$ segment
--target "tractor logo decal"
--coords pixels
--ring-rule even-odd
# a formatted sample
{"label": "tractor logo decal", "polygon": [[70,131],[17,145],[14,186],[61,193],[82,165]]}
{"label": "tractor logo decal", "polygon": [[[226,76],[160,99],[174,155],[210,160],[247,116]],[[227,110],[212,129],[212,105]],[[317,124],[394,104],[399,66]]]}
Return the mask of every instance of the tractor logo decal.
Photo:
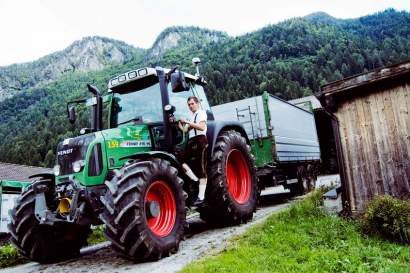
{"label": "tractor logo decal", "polygon": [[59,151],[57,153],[58,156],[67,155],[72,153],[73,152],[73,148],[70,148],[70,149]]}
{"label": "tractor logo decal", "polygon": [[132,140],[130,141],[122,141],[120,145],[120,146],[125,148],[136,147],[151,147],[151,141],[149,140]]}

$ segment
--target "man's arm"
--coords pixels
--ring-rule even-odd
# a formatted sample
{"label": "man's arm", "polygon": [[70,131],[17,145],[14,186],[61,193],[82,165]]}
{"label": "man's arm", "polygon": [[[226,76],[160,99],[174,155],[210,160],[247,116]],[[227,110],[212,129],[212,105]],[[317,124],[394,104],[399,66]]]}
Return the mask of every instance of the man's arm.
{"label": "man's arm", "polygon": [[183,119],[180,121],[184,122],[189,125],[189,130],[194,129],[202,131],[206,130],[206,124],[207,116],[205,112],[201,111],[198,115],[199,122],[192,122],[188,120],[183,120]]}
{"label": "man's arm", "polygon": [[198,122],[200,123],[188,122],[189,127],[193,129],[198,129],[196,130],[204,131],[206,128],[206,123],[207,122],[203,121]]}

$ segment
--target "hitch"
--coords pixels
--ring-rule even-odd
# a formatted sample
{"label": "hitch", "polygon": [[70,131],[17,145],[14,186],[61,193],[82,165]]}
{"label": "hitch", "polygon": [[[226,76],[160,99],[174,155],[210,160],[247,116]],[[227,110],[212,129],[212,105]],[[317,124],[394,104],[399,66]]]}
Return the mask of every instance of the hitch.
{"label": "hitch", "polygon": [[47,207],[45,193],[49,191],[49,181],[40,181],[34,182],[32,185],[34,191],[36,195],[35,200],[35,216],[40,223],[40,224],[53,225],[57,220],[53,214]]}
{"label": "hitch", "polygon": [[[72,200],[66,197],[61,198],[57,207],[57,211],[50,211],[47,205],[46,199],[46,195],[50,190],[50,182],[42,180],[35,182],[32,184],[35,194],[35,216],[39,223],[45,225],[53,225],[58,222],[71,223],[76,223],[80,222],[81,216],[85,210],[85,202],[80,203],[79,201],[80,197],[84,195],[85,191],[81,186],[77,185],[75,181],[70,178],[70,181],[61,189],[66,190],[69,186],[69,191],[73,192]],[[56,217],[57,214],[66,219]],[[63,211],[58,211],[62,209],[64,207]]]}

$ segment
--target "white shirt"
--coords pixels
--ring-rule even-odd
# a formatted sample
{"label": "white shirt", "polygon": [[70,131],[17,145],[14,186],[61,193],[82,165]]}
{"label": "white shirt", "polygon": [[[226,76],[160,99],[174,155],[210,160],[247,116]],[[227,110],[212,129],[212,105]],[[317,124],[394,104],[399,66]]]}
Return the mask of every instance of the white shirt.
{"label": "white shirt", "polygon": [[[194,113],[193,113],[191,118],[190,121],[195,123],[198,124],[202,121],[207,122],[207,115],[205,111],[201,109],[199,109]],[[205,125],[205,130],[202,131],[197,129],[192,128],[189,132],[189,138],[191,138],[198,135],[205,135],[206,137],[207,128]]]}

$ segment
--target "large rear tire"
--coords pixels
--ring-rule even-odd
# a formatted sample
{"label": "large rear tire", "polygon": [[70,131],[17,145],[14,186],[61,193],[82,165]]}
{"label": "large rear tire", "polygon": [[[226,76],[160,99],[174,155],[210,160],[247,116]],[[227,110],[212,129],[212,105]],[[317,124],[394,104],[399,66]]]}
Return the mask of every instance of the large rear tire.
{"label": "large rear tire", "polygon": [[127,258],[140,261],[159,259],[176,251],[183,236],[186,223],[186,210],[182,179],[178,177],[177,171],[167,160],[155,159],[151,161],[141,161],[128,164],[115,174],[114,178],[106,183],[108,190],[101,200],[105,208],[100,217],[106,226],[105,235],[113,244],[114,249]]}
{"label": "large rear tire", "polygon": [[17,248],[21,254],[31,260],[41,263],[50,263],[65,260],[79,256],[81,247],[87,244],[87,238],[91,231],[89,226],[82,226],[71,224],[40,225],[34,213],[35,205],[35,194],[31,185],[23,191],[22,195],[18,198],[15,206],[10,212],[11,222],[8,226],[11,234],[11,241]]}
{"label": "large rear tire", "polygon": [[247,143],[245,138],[237,131],[231,130],[220,134],[217,139],[209,167],[209,174],[205,197],[205,206],[200,209],[200,217],[204,220],[211,223],[219,225],[227,225],[244,223],[252,219],[257,203],[258,190],[256,173],[253,156],[250,147]]}

